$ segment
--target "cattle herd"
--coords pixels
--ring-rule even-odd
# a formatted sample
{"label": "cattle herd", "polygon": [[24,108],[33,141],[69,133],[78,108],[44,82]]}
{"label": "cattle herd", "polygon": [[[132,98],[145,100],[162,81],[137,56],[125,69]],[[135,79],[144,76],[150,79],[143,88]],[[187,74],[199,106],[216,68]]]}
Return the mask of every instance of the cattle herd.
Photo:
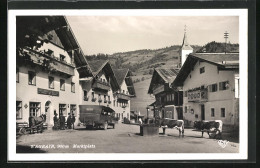
{"label": "cattle herd", "polygon": [[[220,120],[212,120],[208,121],[205,120],[201,121],[195,121],[194,124],[194,129],[202,132],[202,138],[204,133],[206,131],[210,138],[222,139],[222,130],[223,122]],[[163,134],[165,134],[166,127],[167,128],[176,128],[179,132],[179,136],[184,136],[184,121],[182,120],[176,120],[168,118],[165,118],[160,121],[160,127],[163,128]]]}

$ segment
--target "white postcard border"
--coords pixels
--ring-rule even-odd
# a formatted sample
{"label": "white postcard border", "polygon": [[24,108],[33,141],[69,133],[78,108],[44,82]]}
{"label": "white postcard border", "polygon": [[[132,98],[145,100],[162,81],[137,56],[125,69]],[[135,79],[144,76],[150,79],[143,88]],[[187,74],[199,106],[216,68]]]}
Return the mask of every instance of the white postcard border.
{"label": "white postcard border", "polygon": [[[107,160],[220,160],[247,159],[248,155],[248,96],[248,19],[248,9],[133,9],[103,10],[95,10],[91,9],[89,10],[9,10],[8,13],[8,78],[8,132],[8,161],[84,161]],[[240,112],[239,117],[240,121],[239,148],[239,153],[162,153],[96,153],[94,154],[78,153],[64,154],[66,153],[28,154],[16,154],[16,117],[14,111],[16,111],[14,104],[16,100],[16,84],[15,80],[16,68],[15,69],[16,61],[16,16],[26,16],[28,15],[56,15],[99,16],[174,16],[239,16],[239,26],[240,74],[240,106],[239,110]]]}

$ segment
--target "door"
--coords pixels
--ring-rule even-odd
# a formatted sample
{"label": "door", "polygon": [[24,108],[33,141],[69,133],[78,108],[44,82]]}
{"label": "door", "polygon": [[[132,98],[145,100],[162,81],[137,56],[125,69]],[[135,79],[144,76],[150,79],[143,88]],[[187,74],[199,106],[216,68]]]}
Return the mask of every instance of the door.
{"label": "door", "polygon": [[205,120],[205,107],[203,103],[201,106],[201,120]]}
{"label": "door", "polygon": [[48,100],[45,104],[45,108],[46,122],[49,126],[50,124],[50,120],[51,116],[50,118],[51,113],[50,115],[51,109],[51,102],[49,101]]}
{"label": "door", "polygon": [[183,120],[183,111],[182,107],[178,107],[176,108],[178,117],[179,120]]}

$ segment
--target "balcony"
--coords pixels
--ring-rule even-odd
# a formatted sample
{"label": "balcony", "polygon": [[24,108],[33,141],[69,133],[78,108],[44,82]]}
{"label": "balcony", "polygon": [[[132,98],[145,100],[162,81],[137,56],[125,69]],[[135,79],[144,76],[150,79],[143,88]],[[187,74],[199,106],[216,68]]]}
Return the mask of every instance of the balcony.
{"label": "balcony", "polygon": [[153,89],[153,94],[156,95],[160,93],[165,91],[165,89],[164,85],[160,85],[156,87]]}
{"label": "balcony", "polygon": [[110,89],[111,88],[109,83],[100,81],[96,80],[98,81],[94,81],[96,82],[92,85],[93,89],[104,90],[105,91],[109,91]]}
{"label": "balcony", "polygon": [[130,95],[128,95],[121,93],[117,93],[117,99],[124,100],[128,100],[126,101],[130,100]]}
{"label": "balcony", "polygon": [[42,66],[43,70],[46,71],[51,72],[55,72],[57,71],[65,74],[70,76],[74,76],[74,73],[75,65],[61,61],[57,58],[54,56],[44,52],[41,52],[30,49],[27,48],[26,51],[20,52],[19,55],[19,62],[25,65],[29,65],[28,64],[33,66],[38,65]]}
{"label": "balcony", "polygon": [[204,102],[208,100],[208,91],[204,89],[205,90],[198,90],[192,91],[188,91],[188,101],[191,102]]}

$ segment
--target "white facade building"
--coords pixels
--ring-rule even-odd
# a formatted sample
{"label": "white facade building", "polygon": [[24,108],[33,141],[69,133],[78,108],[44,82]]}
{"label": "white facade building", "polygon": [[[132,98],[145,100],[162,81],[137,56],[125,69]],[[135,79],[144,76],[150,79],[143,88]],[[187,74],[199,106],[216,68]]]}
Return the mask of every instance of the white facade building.
{"label": "white facade building", "polygon": [[66,117],[69,113],[73,113],[76,117],[76,121],[77,123],[79,112],[78,108],[79,102],[79,74],[76,67],[86,65],[86,61],[78,44],[64,16],[50,17],[38,16],[32,17],[24,16],[22,17],[17,17],[17,54],[16,77],[16,119],[17,123],[28,122],[28,118],[34,116],[46,115],[46,122],[50,128],[53,126],[53,120],[54,114],[63,115]]}
{"label": "white facade building", "polygon": [[222,120],[225,125],[238,126],[239,120],[239,54],[221,54],[223,53],[216,54],[208,53],[202,54],[197,53],[195,54],[190,54],[185,62],[178,75],[173,83],[174,86],[183,86],[183,90],[184,94],[183,98],[183,102],[184,120],[186,120],[186,124],[192,126],[194,121],[203,120]]}

